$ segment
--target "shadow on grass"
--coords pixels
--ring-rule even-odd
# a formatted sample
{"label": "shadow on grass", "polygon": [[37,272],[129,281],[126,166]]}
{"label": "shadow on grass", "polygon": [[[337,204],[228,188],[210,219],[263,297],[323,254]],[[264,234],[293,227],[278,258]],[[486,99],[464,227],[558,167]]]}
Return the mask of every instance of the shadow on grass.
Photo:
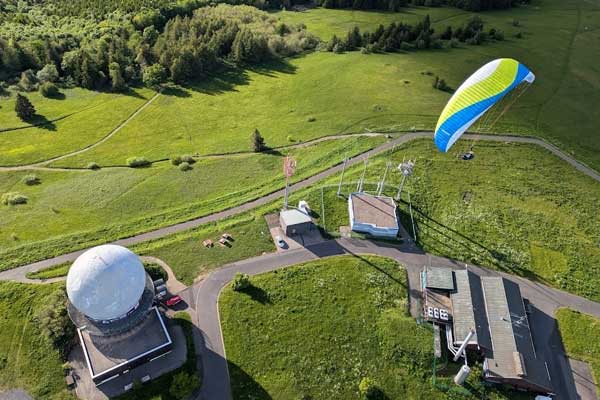
{"label": "shadow on grass", "polygon": [[34,115],[34,116],[26,121],[27,122],[36,127],[50,131],[56,131],[56,125],[53,121],[48,119],[44,116],[37,114]]}
{"label": "shadow on grass", "polygon": [[[544,281],[541,277],[532,271],[519,266],[519,262],[509,254],[487,246],[440,222],[431,217],[418,207],[413,204],[412,208],[415,214],[415,222],[417,226],[425,226],[437,235],[441,236],[442,239],[437,238],[433,235],[427,235],[424,241],[422,234],[418,236],[417,240],[419,247],[423,247],[427,245],[429,249],[443,256],[454,257],[457,255],[449,253],[459,252],[463,260],[476,263],[488,263],[502,271],[513,273],[533,280]],[[401,211],[401,217],[402,221],[410,224],[410,220],[404,211]]]}
{"label": "shadow on grass", "polygon": [[178,97],[190,97],[188,90],[209,95],[215,95],[222,94],[226,92],[237,91],[238,86],[248,85],[250,82],[249,71],[258,74],[269,77],[277,77],[277,74],[291,74],[295,73],[297,68],[286,60],[279,59],[275,59],[268,62],[256,65],[238,67],[229,65],[207,75],[205,77],[196,79],[178,87],[170,87],[164,90],[163,94],[168,96],[170,95]]}
{"label": "shadow on grass", "polygon": [[232,396],[235,399],[272,400],[274,398],[251,376],[236,364],[228,360],[227,361],[231,384]]}
{"label": "shadow on grass", "polygon": [[250,285],[249,287],[240,292],[243,293],[251,297],[253,300],[262,304],[272,304],[269,294],[263,289],[254,285]]}

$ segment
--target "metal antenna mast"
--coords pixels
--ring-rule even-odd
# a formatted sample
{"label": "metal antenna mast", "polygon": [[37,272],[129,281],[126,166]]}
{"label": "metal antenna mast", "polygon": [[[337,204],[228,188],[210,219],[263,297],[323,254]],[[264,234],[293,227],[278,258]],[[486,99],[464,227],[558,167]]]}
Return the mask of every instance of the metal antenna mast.
{"label": "metal antenna mast", "polygon": [[403,174],[402,178],[398,191],[396,195],[396,199],[398,202],[401,198],[401,195],[406,178],[412,174],[413,168],[415,163],[414,162],[409,160],[410,161],[404,162],[404,161],[398,166],[398,170]]}
{"label": "metal antenna mast", "polygon": [[342,187],[343,183],[344,175],[348,159],[347,154],[344,157],[343,165],[341,175],[340,181],[338,187],[337,194],[338,198],[341,194]]}
{"label": "metal antenna mast", "polygon": [[360,194],[361,193],[363,192],[363,188],[364,180],[368,164],[369,160],[368,157],[367,157],[364,162],[364,168],[360,179],[358,185],[357,190]]}
{"label": "metal antenna mast", "polygon": [[285,190],[284,201],[284,210],[288,210],[289,183],[289,178],[294,174],[296,167],[296,160],[290,156],[286,156],[283,161],[283,171],[286,178]]}
{"label": "metal antenna mast", "polygon": [[386,169],[385,169],[383,177],[379,185],[377,196],[381,196],[385,186],[385,183],[388,171],[392,164],[389,160],[386,164]]}

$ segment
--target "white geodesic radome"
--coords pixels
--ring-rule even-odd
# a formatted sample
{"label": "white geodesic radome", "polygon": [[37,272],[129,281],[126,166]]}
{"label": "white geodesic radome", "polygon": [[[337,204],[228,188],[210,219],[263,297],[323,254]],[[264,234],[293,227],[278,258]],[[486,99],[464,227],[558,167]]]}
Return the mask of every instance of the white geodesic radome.
{"label": "white geodesic radome", "polygon": [[76,259],[69,271],[66,285],[69,301],[80,312],[91,319],[105,321],[121,318],[138,305],[146,284],[146,273],[142,263],[138,256],[126,248],[118,245],[102,245],[88,250]]}

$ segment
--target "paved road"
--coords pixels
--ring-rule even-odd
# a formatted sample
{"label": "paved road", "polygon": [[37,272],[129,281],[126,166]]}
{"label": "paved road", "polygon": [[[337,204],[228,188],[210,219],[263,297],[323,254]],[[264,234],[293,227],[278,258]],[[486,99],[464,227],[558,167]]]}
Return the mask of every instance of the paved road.
{"label": "paved road", "polygon": [[[282,189],[257,199],[226,210],[138,235],[116,241],[113,243],[125,246],[130,246],[142,242],[155,239],[239,214],[274,201],[283,196],[284,190]],[[527,143],[541,146],[565,161],[583,173],[600,182],[600,174],[594,170],[579,162],[556,147],[540,139],[527,137],[504,135],[494,135],[464,134],[465,139],[505,142]],[[87,249],[83,249],[6,271],[0,272],[0,280],[20,280],[28,273],[59,264],[73,261]],[[414,132],[405,134],[394,140],[388,142],[349,160],[347,165],[351,166],[362,162],[365,158],[370,157],[416,139],[432,137],[432,132]],[[323,179],[339,173],[343,166],[339,164],[320,173],[292,185],[292,190],[296,191],[310,186]]]}
{"label": "paved road", "polygon": [[[201,347],[201,353],[204,375],[200,400],[227,400],[231,399],[230,384],[218,310],[218,297],[223,287],[232,279],[237,271],[252,275],[271,271],[295,264],[333,255],[350,254],[354,255],[373,254],[392,258],[406,267],[408,273],[411,315],[415,316],[419,315],[420,283],[419,273],[424,265],[460,269],[466,266],[462,263],[451,259],[429,255],[423,252],[410,243],[404,245],[396,246],[385,243],[353,239],[341,239],[324,242],[305,248],[264,255],[230,264],[213,272],[204,280],[189,288],[185,296],[193,302],[196,313],[196,323],[202,334],[205,346]],[[554,385],[558,395],[557,399],[572,399],[569,393],[574,393],[574,384],[569,366],[563,364],[564,352],[553,316],[558,307],[567,307],[596,316],[600,318],[600,303],[596,303],[577,296],[511,275],[474,266],[469,266],[470,270],[484,276],[502,276],[519,284],[523,295],[536,309],[533,322],[536,351],[547,360]]]}

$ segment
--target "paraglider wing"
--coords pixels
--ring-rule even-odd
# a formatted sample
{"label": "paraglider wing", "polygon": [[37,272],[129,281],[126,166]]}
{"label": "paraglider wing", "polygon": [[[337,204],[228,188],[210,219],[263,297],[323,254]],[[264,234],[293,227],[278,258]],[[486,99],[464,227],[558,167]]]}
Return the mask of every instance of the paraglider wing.
{"label": "paraglider wing", "polygon": [[534,74],[525,66],[516,60],[504,58],[494,60],[483,66],[467,79],[455,92],[443,110],[437,124],[434,136],[434,140],[437,147],[441,152],[447,152],[465,131],[487,111],[503,98],[507,94],[524,82],[531,83],[535,80]]}

